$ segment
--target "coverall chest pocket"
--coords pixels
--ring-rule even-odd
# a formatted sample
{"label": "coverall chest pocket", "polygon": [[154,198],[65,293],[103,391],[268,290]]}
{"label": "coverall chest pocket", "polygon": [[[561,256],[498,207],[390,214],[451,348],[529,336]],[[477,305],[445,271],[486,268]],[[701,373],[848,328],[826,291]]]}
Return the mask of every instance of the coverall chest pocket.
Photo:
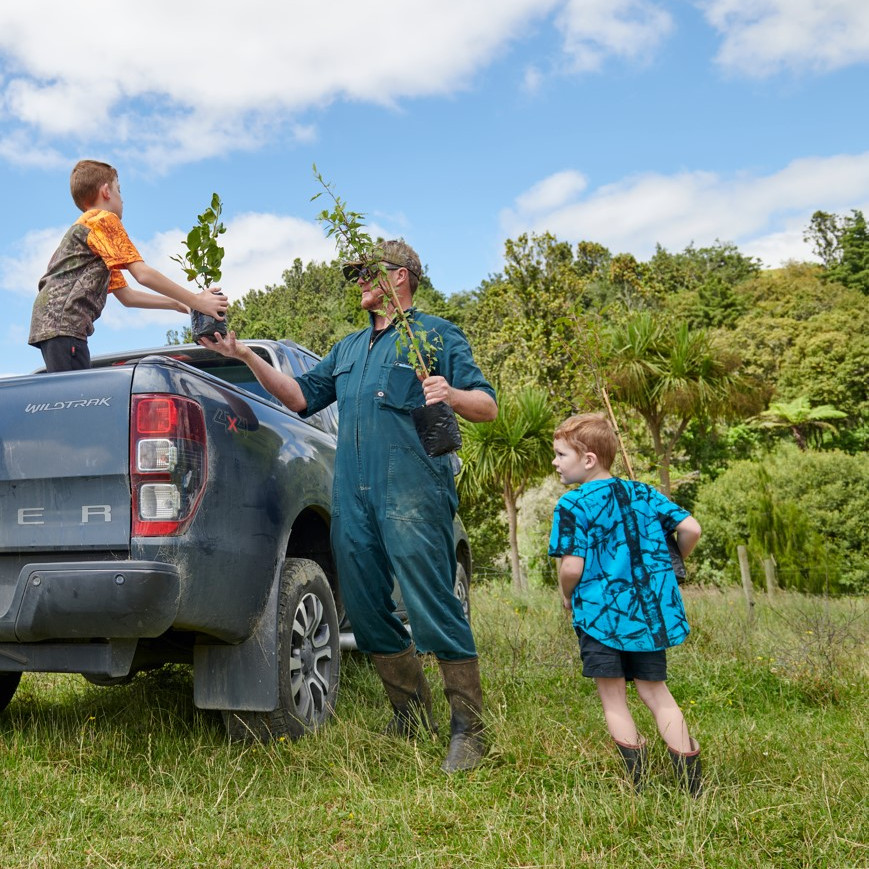
{"label": "coverall chest pocket", "polygon": [[353,360],[337,363],[333,372],[333,376],[335,387],[335,393],[339,411],[340,412],[349,389],[354,362]]}
{"label": "coverall chest pocket", "polygon": [[416,373],[408,364],[399,362],[383,366],[381,373],[378,397],[382,406],[406,412],[425,403],[422,387]]}

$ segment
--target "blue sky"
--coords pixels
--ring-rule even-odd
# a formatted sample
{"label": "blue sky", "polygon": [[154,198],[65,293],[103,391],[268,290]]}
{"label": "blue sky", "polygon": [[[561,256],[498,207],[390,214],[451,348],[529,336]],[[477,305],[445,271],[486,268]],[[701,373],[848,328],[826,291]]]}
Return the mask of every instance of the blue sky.
{"label": "blue sky", "polygon": [[[26,341],[35,287],[60,236],[78,214],[68,193],[69,170],[80,157],[105,160],[118,167],[125,204],[124,224],[148,264],[183,282],[171,257],[214,191],[222,195],[226,225],[223,287],[231,299],[278,282],[293,260],[331,260],[335,250],[316,220],[314,163],[353,209],[367,213],[374,233],[405,238],[417,249],[436,287],[446,293],[474,288],[502,267],[503,242],[521,233],[550,231],[563,241],[591,240],[645,260],[659,243],[671,250],[727,240],[771,267],[813,256],[802,235],[813,211],[869,210],[869,5],[863,0],[450,0],[332,0],[320,3],[278,0],[88,3],[30,0],[0,7],[0,295],[0,374],[26,373],[42,361]],[[90,341],[93,353],[161,345],[167,330],[185,325],[182,315],[127,309],[110,299]]]}

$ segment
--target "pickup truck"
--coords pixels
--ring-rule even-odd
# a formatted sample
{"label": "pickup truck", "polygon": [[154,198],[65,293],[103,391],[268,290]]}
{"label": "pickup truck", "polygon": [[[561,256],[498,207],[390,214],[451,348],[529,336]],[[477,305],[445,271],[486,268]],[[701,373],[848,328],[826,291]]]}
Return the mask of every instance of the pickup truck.
{"label": "pickup truck", "polygon": [[[200,708],[220,710],[232,739],[296,738],[329,720],[337,699],[341,650],[355,647],[351,627],[342,613],[340,589],[329,547],[330,504],[337,430],[337,412],[330,407],[304,421],[264,391],[245,365],[196,345],[181,345],[94,358],[91,370],[0,378],[0,711],[11,702],[23,672],[79,673],[94,684],[108,686],[126,683],[138,672],[171,663],[192,664],[194,703]],[[246,341],[261,358],[288,374],[299,375],[316,364],[318,357],[291,341]],[[455,590],[469,614],[470,548],[458,519],[455,536],[458,565]]]}

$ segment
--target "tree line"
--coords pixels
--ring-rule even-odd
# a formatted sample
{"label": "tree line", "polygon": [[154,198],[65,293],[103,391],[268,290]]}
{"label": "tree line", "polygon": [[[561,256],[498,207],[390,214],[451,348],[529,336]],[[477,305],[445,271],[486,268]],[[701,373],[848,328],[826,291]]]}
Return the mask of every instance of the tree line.
{"label": "tree line", "polygon": [[[694,578],[716,582],[734,581],[734,547],[745,543],[758,561],[773,556],[779,564],[781,584],[808,590],[866,591],[869,560],[861,522],[869,503],[869,460],[866,455],[869,365],[869,234],[862,212],[840,215],[817,211],[804,234],[821,263],[793,262],[771,271],[727,241],[671,252],[659,246],[646,262],[589,240],[570,245],[549,233],[525,234],[505,242],[503,268],[471,290],[446,296],[423,274],[415,300],[418,307],[456,322],[469,335],[477,360],[498,389],[501,412],[495,423],[463,426],[462,507],[479,566],[505,566],[517,587],[552,578],[545,556],[547,508],[534,509],[535,492],[542,487],[552,495],[551,436],[555,423],[570,413],[604,409],[603,394],[608,396],[634,472],[698,515],[706,530],[692,567]],[[296,258],[278,284],[252,290],[229,307],[228,319],[241,338],[291,338],[322,355],[339,338],[368,324],[358,305],[358,287],[343,280],[339,262],[304,264]],[[841,509],[838,520],[819,498]]]}

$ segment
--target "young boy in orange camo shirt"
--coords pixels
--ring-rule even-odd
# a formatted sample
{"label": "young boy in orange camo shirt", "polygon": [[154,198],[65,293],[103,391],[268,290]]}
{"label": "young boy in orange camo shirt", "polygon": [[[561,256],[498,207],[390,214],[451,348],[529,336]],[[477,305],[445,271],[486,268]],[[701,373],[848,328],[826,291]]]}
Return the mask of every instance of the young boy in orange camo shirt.
{"label": "young boy in orange camo shirt", "polygon": [[[83,159],[71,170],[70,183],[72,198],[83,214],[66,233],[50,261],[46,273],[39,282],[39,292],[34,303],[28,343],[40,348],[48,372],[90,368],[90,356],[87,340],[94,330],[94,322],[101,314],[110,292],[126,307],[175,310],[186,314],[192,308],[221,320],[229,302],[218,288],[192,293],[146,264],[130,240],[121,222],[123,207],[117,171],[109,164]],[[161,295],[129,288],[122,272],[126,268],[137,282]]]}

